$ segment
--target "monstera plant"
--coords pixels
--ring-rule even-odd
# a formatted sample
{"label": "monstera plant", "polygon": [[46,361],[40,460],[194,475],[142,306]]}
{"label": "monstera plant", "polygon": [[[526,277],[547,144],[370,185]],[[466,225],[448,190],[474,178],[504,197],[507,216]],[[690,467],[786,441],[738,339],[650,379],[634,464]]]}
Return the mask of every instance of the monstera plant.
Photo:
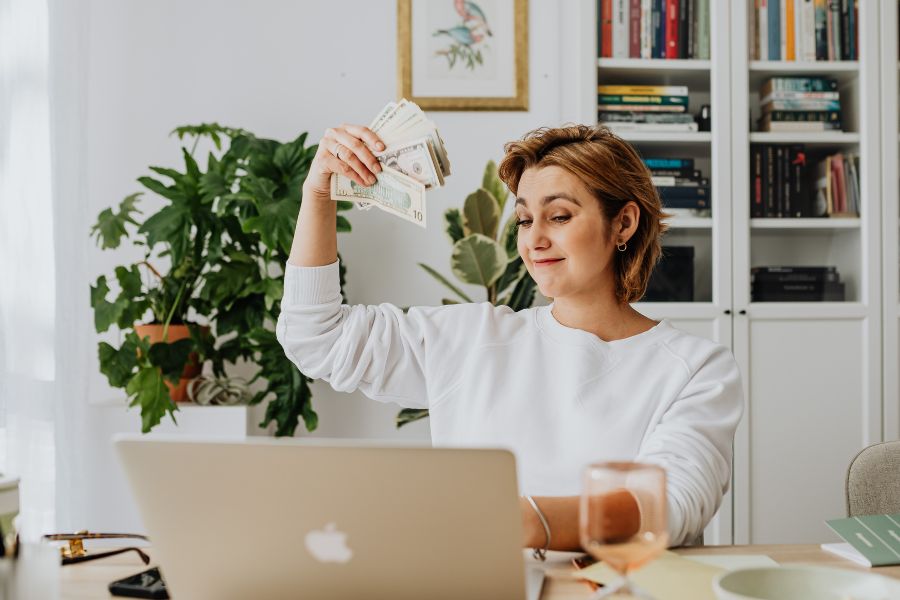
{"label": "monstera plant", "polygon": [[[252,397],[251,404],[269,400],[262,426],[275,422],[277,435],[292,435],[301,417],[309,431],[317,427],[317,416],[312,407],[310,381],[286,357],[273,332],[283,292],[283,266],[288,259],[301,198],[301,189],[317,147],[305,145],[306,133],[287,143],[255,137],[251,132],[210,124],[175,128],[179,140],[193,140],[192,148],[182,147],[183,169],[148,167],[156,175],[140,177],[138,183],[164,201],[160,209],[140,220],[139,204],[143,191],[126,197],[117,208],[102,211],[92,231],[102,249],[117,249],[125,239],[143,250],[143,257],[133,264],[114,268],[116,291],[110,299],[110,281],[102,274],[90,291],[97,333],[116,325],[123,334],[118,348],[104,341],[99,344],[100,369],[113,387],[124,388],[132,406],[140,406],[143,432],[147,432],[178,408],[172,398],[190,366],[209,360],[215,375],[224,378],[226,364],[244,360],[258,367],[251,382],[261,381],[261,389]],[[216,147],[208,155],[205,169],[200,167],[194,155],[200,140],[206,138]],[[156,338],[145,334],[141,321],[149,318],[149,325],[159,326]],[[350,223],[341,215],[337,217],[337,231],[350,232]],[[186,328],[179,336],[171,333],[179,326]],[[339,211],[352,205],[340,202]],[[223,139],[229,142],[223,152]]]}
{"label": "monstera plant", "polygon": [[[514,212],[501,226],[501,219],[508,196],[508,190],[498,176],[496,163],[489,161],[486,166],[480,188],[465,198],[462,211],[453,207],[445,212],[445,230],[453,246],[450,261],[451,271],[459,281],[484,287],[487,301],[495,305],[506,305],[516,311],[531,307],[535,299],[536,286],[517,251],[516,234],[516,216]],[[441,300],[444,305],[475,301],[438,271],[427,265],[419,263],[420,267],[446,287],[455,297]],[[428,409],[402,409],[396,418],[398,427],[428,416]]]}

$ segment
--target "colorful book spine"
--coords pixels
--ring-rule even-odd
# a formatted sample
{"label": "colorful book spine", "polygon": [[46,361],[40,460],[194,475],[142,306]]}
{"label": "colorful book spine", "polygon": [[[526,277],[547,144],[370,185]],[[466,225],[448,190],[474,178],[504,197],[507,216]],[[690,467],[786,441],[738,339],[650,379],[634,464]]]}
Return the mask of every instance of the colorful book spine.
{"label": "colorful book spine", "polygon": [[652,12],[653,0],[641,0],[641,8],[640,49],[640,57],[646,59],[652,58],[653,22]]}
{"label": "colorful book spine", "polygon": [[628,19],[628,14],[629,0],[613,0],[612,15],[612,58],[627,58],[629,54]]}
{"label": "colorful book spine", "polygon": [[763,85],[760,90],[761,95],[767,95],[774,91],[789,91],[806,92],[835,91],[839,88],[837,80],[827,77],[774,77],[767,80]]}
{"label": "colorful book spine", "polygon": [[653,0],[653,8],[652,53],[652,57],[659,59],[665,57],[665,16],[666,0]]}
{"label": "colorful book spine", "polygon": [[801,5],[800,14],[800,60],[812,62],[816,60],[816,41],[815,18],[815,6],[813,0],[800,0]]}
{"label": "colorful book spine", "polygon": [[783,29],[785,33],[784,37],[785,41],[783,55],[787,61],[796,61],[796,43],[795,0],[784,0],[784,13],[785,19]]}
{"label": "colorful book spine", "polygon": [[688,86],[648,85],[598,85],[597,90],[599,94],[622,95],[657,95],[680,96],[688,96],[689,90]]}
{"label": "colorful book spine", "polygon": [[686,106],[682,105],[666,105],[644,104],[598,104],[598,111],[623,111],[646,112],[686,112]]}
{"label": "colorful book spine", "polygon": [[641,0],[630,0],[629,9],[629,51],[628,56],[631,58],[641,58]]}
{"label": "colorful book spine", "polygon": [[827,4],[827,0],[814,0],[814,19],[816,60],[828,60],[827,25],[827,17],[828,11]]}
{"label": "colorful book spine", "polygon": [[769,60],[768,39],[769,35],[768,28],[769,19],[768,18],[768,0],[759,0],[758,15],[757,15],[759,46],[759,60],[765,61]]}
{"label": "colorful book spine", "polygon": [[822,100],[839,101],[840,97],[839,92],[835,91],[803,91],[781,90],[773,90],[762,98],[759,102],[764,103],[775,100]]}
{"label": "colorful book spine", "polygon": [[629,104],[670,106],[675,105],[684,106],[688,106],[688,96],[682,96],[635,95],[608,95],[602,94],[598,96],[598,103],[603,104]]}
{"label": "colorful book spine", "polygon": [[761,107],[763,113],[774,111],[787,111],[791,110],[808,111],[840,111],[840,102],[829,100],[774,100],[762,104]]}
{"label": "colorful book spine", "polygon": [[673,158],[651,157],[642,159],[645,165],[650,169],[694,169],[694,158]]}
{"label": "colorful book spine", "polygon": [[698,48],[694,58],[706,60],[711,58],[710,37],[710,0],[696,0],[697,4],[696,8],[697,18],[696,22],[697,26],[697,41]]}
{"label": "colorful book spine", "polygon": [[600,38],[601,42],[600,49],[600,57],[604,58],[608,58],[612,57],[612,45],[613,41],[612,28],[612,8],[613,0],[600,0]]}
{"label": "colorful book spine", "polygon": [[781,0],[768,0],[768,60],[773,61],[781,60],[781,39],[780,35],[781,29]]}
{"label": "colorful book spine", "polygon": [[666,7],[665,18],[665,58],[670,59],[678,59],[679,35],[679,0],[665,0]]}

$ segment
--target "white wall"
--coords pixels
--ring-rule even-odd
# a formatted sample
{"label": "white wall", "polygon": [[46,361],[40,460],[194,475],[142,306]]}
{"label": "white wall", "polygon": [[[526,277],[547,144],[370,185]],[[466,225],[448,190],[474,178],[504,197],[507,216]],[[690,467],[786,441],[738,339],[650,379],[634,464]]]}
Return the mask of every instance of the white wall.
{"label": "white wall", "polygon": [[[344,122],[367,123],[396,92],[396,2],[392,0],[357,0],[288,2],[276,0],[160,0],[148,1],[90,0],[87,102],[87,186],[91,205],[84,223],[91,223],[100,211],[139,189],[135,178],[148,173],[147,165],[176,165],[181,158],[177,140],[167,135],[175,126],[212,121],[245,128],[261,136],[287,140],[306,130],[316,141],[327,127]],[[569,46],[575,47],[565,23],[571,1],[532,0],[530,10],[530,110],[526,112],[432,112],[451,157],[453,172],[446,187],[428,194],[428,227],[425,231],[376,211],[349,213],[355,232],[340,237],[339,246],[348,267],[348,295],[353,303],[437,304],[444,294],[441,287],[415,265],[421,261],[449,274],[449,244],[442,227],[442,213],[449,206],[460,206],[465,196],[479,186],[485,161],[502,157],[502,144],[537,126],[558,124],[573,117],[573,91],[579,84]],[[119,391],[110,389],[98,371],[93,342],[87,350],[93,357],[87,385],[94,405],[90,408],[83,456],[90,495],[84,527],[97,530],[134,529],[137,516],[118,466],[110,451],[109,438],[114,431],[139,429],[139,414],[122,410]],[[317,382],[314,405],[321,418],[317,436],[428,439],[427,424],[421,423],[398,432],[392,423],[398,407],[368,401],[359,394],[340,394]],[[85,232],[84,243],[89,254],[84,293],[90,280],[137,256],[127,250],[99,252]],[[85,323],[93,323],[88,309]]]}

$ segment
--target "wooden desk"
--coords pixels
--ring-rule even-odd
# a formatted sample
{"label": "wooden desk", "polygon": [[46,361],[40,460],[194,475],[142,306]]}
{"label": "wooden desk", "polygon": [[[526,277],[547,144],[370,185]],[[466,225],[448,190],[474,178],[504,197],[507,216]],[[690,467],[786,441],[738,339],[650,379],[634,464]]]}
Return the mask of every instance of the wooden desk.
{"label": "wooden desk", "polygon": [[[110,582],[136,573],[146,568],[135,555],[130,554],[62,568],[61,583],[61,600],[93,600],[110,598],[107,587]],[[825,552],[815,545],[755,545],[751,546],[711,546],[679,550],[678,554],[765,554],[780,564],[812,564],[837,567],[872,572],[900,579],[900,566],[867,569]],[[590,596],[587,586],[577,581],[550,577],[545,584],[543,600],[582,600]]]}

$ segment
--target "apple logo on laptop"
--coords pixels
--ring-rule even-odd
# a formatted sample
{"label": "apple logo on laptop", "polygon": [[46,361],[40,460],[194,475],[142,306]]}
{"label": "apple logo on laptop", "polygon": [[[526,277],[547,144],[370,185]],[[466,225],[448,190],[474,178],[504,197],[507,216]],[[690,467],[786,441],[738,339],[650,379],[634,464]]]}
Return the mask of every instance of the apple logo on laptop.
{"label": "apple logo on laptop", "polygon": [[352,557],[353,553],[346,543],[347,534],[337,530],[334,523],[329,523],[321,530],[312,530],[305,536],[305,545],[310,554],[320,562],[328,562],[347,563]]}

